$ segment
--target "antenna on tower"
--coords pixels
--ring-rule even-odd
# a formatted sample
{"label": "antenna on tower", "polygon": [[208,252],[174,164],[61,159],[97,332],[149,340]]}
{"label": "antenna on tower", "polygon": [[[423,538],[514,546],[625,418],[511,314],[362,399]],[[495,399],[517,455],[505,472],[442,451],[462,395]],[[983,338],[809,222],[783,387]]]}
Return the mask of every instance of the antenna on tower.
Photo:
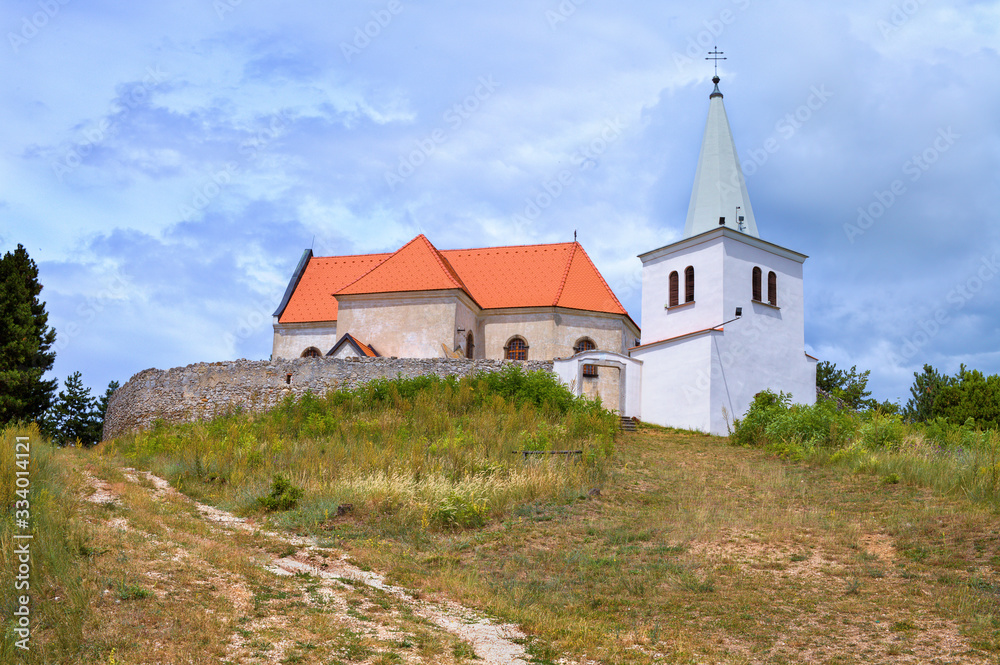
{"label": "antenna on tower", "polygon": [[574,242],[578,241],[577,240],[577,232],[578,231],[574,230]]}
{"label": "antenna on tower", "polygon": [[706,57],[705,60],[714,60],[715,70],[715,78],[718,79],[718,61],[728,59],[725,57],[719,57],[725,53],[718,50],[717,46],[716,44],[713,51],[708,53],[710,57]]}

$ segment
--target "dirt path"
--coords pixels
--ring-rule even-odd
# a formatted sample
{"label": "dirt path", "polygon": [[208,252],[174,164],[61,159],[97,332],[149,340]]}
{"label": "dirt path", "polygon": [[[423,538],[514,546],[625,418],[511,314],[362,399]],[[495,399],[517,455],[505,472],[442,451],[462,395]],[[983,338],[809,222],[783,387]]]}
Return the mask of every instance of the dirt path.
{"label": "dirt path", "polygon": [[[221,532],[236,531],[261,535],[288,545],[296,550],[293,554],[273,557],[263,568],[273,574],[282,577],[300,576],[310,579],[329,597],[350,588],[346,581],[360,584],[393,597],[414,615],[470,644],[480,662],[491,665],[527,665],[525,649],[518,641],[526,637],[515,625],[495,623],[460,605],[450,602],[430,602],[416,598],[409,590],[386,583],[383,577],[352,565],[345,556],[331,557],[329,548],[320,548],[316,540],[260,529],[240,517],[193,500],[177,491],[166,480],[147,472],[125,467],[123,474],[129,482],[144,487],[143,479],[152,485],[153,498],[161,500],[169,498],[185,502],[193,506],[201,516]],[[100,504],[115,504],[118,500],[111,484],[90,475],[87,480],[94,491],[87,500]]]}

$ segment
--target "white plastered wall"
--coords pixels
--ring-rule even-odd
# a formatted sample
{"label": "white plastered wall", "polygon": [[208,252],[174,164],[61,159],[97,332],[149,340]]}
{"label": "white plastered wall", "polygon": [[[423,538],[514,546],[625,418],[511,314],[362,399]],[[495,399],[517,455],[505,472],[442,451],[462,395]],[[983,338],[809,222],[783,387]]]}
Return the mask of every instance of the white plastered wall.
{"label": "white plastered wall", "polygon": [[[619,382],[614,390],[604,389],[602,396],[603,405],[607,408],[629,417],[641,418],[642,364],[640,360],[618,353],[597,350],[578,353],[568,358],[561,358],[554,361],[554,371],[562,383],[566,385],[578,396],[586,394],[586,380],[583,376],[583,366],[590,364],[597,366],[599,375],[608,380],[614,378]],[[608,395],[614,395],[617,399],[614,404],[608,401]]]}
{"label": "white plastered wall", "polygon": [[[815,362],[804,356],[803,263],[806,257],[734,231],[719,229],[643,255],[643,347],[632,350],[631,355],[644,361],[643,415],[650,422],[726,435],[733,418],[742,417],[757,392],[766,389],[791,393],[795,402],[809,404],[815,401]],[[695,303],[668,309],[670,271],[678,270],[680,301],[684,299],[684,268],[690,265],[696,269]],[[777,307],[752,301],[752,270],[755,265],[762,269],[762,298],[767,301],[767,276],[770,271],[777,273]],[[722,332],[704,331],[727,322]],[[742,317],[734,322],[736,307],[742,307]],[[655,344],[664,338],[673,341]]]}
{"label": "white plastered wall", "polygon": [[569,357],[575,353],[573,348],[582,337],[590,338],[600,350],[624,353],[623,340],[636,337],[636,331],[630,329],[620,316],[582,313],[577,314],[555,309],[548,311],[535,311],[517,310],[487,311],[483,312],[483,323],[486,358],[504,358],[506,344],[513,336],[523,337],[529,346],[528,359],[537,360]]}
{"label": "white plastered wall", "polygon": [[324,355],[333,347],[337,340],[337,322],[326,322],[295,324],[278,324],[278,317],[274,317],[272,355],[272,359],[290,359],[299,358],[308,347],[315,347]]}
{"label": "white plastered wall", "polygon": [[711,337],[716,333],[703,333],[692,337],[631,350],[631,357],[642,362],[641,418],[645,421],[660,425],[707,432],[710,428],[711,362]]}
{"label": "white plastered wall", "polygon": [[457,295],[447,294],[437,294],[391,295],[383,297],[367,295],[362,298],[339,296],[338,328],[341,334],[350,334],[362,342],[373,346],[382,356],[406,358],[437,358],[443,356],[442,344],[450,350],[454,348],[455,340]]}

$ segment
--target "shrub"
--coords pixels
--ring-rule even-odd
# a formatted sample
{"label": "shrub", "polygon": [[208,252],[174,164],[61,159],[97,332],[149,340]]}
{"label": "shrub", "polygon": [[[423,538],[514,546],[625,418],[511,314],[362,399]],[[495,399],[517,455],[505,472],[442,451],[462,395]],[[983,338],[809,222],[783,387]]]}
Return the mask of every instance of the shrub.
{"label": "shrub", "polygon": [[776,411],[771,412],[773,420],[765,426],[765,437],[771,442],[801,443],[807,448],[819,445],[838,447],[848,442],[855,431],[851,416],[837,408],[836,403],[828,400],[822,400],[810,406],[794,405],[782,412]]}
{"label": "shrub", "polygon": [[734,431],[730,439],[733,444],[745,446],[764,446],[768,441],[766,430],[767,426],[775,420],[778,415],[787,409],[791,396],[782,392],[776,394],[768,389],[756,394],[750,407],[743,418],[734,420]]}
{"label": "shrub", "polygon": [[899,415],[885,415],[876,411],[870,413],[866,421],[859,427],[858,437],[865,446],[874,449],[890,449],[897,448],[902,444],[905,433],[905,428]]}
{"label": "shrub", "polygon": [[289,480],[280,474],[275,474],[272,481],[272,487],[270,495],[257,498],[257,503],[268,512],[284,511],[292,509],[296,507],[304,492],[303,488],[293,486]]}

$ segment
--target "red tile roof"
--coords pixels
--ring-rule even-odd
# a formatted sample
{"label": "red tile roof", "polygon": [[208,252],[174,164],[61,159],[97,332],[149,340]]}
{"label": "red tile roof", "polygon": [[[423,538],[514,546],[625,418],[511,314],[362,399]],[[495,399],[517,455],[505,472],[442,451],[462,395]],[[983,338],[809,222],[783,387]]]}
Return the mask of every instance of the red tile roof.
{"label": "red tile roof", "polygon": [[395,253],[344,257],[312,258],[280,319],[281,323],[309,321],[333,321],[336,317],[337,306],[334,295],[348,295],[441,290],[462,290],[484,309],[557,306],[572,309],[628,315],[582,247],[577,242],[439,251],[423,235],[419,235]]}
{"label": "red tile roof", "polygon": [[337,321],[338,304],[332,293],[357,279],[390,256],[390,254],[371,254],[363,255],[332,257],[311,257],[301,278],[279,319],[280,323],[294,323],[328,321]]}
{"label": "red tile roof", "polygon": [[351,283],[334,292],[339,295],[458,289],[467,290],[452,266],[442,257],[440,252],[421,234],[366,273]]}

